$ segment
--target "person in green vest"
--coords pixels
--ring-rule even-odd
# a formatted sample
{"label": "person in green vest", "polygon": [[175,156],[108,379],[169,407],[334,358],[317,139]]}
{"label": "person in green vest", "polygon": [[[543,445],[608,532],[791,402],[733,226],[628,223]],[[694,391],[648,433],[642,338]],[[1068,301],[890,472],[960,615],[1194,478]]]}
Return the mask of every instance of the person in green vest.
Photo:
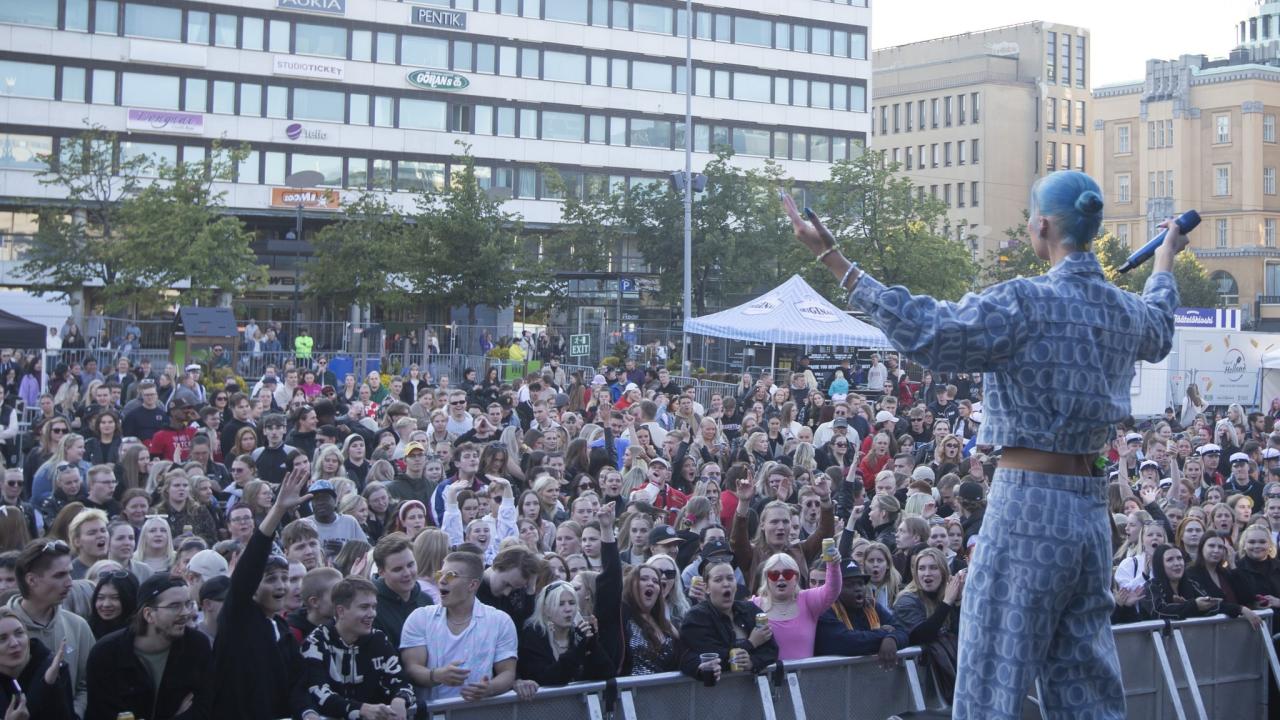
{"label": "person in green vest", "polygon": [[303,327],[294,341],[295,356],[300,366],[306,367],[310,366],[314,344],[314,340],[310,335],[308,328]]}

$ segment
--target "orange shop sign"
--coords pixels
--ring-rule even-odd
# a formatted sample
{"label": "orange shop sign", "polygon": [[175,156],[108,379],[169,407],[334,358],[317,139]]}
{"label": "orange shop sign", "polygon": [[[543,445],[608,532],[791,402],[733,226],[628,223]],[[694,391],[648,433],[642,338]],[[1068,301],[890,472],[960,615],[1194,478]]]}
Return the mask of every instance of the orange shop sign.
{"label": "orange shop sign", "polygon": [[271,190],[271,207],[280,207],[295,208],[299,205],[308,208],[337,210],[340,206],[340,200],[338,192],[333,190],[283,188],[277,187]]}

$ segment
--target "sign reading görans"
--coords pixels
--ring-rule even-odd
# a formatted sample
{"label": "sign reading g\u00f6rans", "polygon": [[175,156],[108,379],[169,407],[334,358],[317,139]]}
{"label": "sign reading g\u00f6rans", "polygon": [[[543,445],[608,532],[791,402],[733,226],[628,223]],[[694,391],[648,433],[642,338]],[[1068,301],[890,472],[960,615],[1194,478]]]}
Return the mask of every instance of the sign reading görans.
{"label": "sign reading g\u00f6rans", "polygon": [[343,81],[345,77],[345,64],[338,60],[313,59],[288,55],[274,55],[273,60],[273,74],[322,80]]}
{"label": "sign reading g\u00f6rans", "polygon": [[416,6],[411,6],[411,24],[457,30],[466,30],[467,14],[463,12],[453,10]]}
{"label": "sign reading g\u00f6rans", "polygon": [[453,73],[431,70],[413,70],[408,73],[406,79],[409,84],[422,89],[452,91],[461,90],[468,87],[470,83],[466,77]]}
{"label": "sign reading g\u00f6rans", "polygon": [[276,7],[281,9],[321,13],[335,15],[345,15],[346,0],[276,0]]}
{"label": "sign reading g\u00f6rans", "polygon": [[202,114],[171,111],[130,108],[127,112],[126,128],[130,130],[139,130],[196,135],[203,135],[204,125],[204,119]]}

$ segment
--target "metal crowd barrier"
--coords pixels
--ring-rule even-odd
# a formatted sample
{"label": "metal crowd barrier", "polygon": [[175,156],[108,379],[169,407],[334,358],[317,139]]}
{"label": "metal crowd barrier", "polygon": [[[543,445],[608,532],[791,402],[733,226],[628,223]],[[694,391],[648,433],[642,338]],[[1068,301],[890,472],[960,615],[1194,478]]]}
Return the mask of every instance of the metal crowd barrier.
{"label": "metal crowd barrier", "polygon": [[670,720],[799,720],[834,718],[882,718],[897,712],[925,710],[925,698],[918,667],[919,647],[900,650],[896,668],[882,670],[877,657],[822,657],[784,663],[781,674],[771,671],[759,676],[743,673],[725,673],[714,688],[675,672],[616,679],[616,694],[603,682],[576,683],[568,686],[543,688],[529,701],[519,702],[513,692],[475,702],[452,699],[431,703],[426,714],[432,720],[507,720],[585,718],[592,720],[640,720],[660,716]]}

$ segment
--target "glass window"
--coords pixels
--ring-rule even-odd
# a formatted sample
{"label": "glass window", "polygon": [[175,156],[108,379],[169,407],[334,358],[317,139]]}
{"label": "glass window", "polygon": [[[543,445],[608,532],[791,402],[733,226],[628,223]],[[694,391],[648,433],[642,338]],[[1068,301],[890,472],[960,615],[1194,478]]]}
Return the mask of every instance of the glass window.
{"label": "glass window", "polygon": [[714,16],[715,34],[715,40],[718,42],[732,42],[731,28],[732,16],[725,14],[718,13]]}
{"label": "glass window", "polygon": [[806,152],[808,143],[807,134],[803,133],[792,133],[791,139],[792,153],[792,159],[801,160],[806,160],[807,156]]}
{"label": "glass window", "polygon": [[[230,81],[213,81],[212,112],[222,114],[235,114],[235,83]],[[242,112],[247,115],[258,115],[260,111],[260,104],[257,112],[242,101]]]}
{"label": "glass window", "polygon": [[0,3],[0,22],[22,25],[30,25],[56,28],[58,24],[58,0],[27,0],[22,2],[8,2]]}
{"label": "glass window", "polygon": [[400,60],[401,64],[411,66],[419,66],[448,69],[448,43],[446,39],[408,35],[403,35],[401,39],[401,51]]}
{"label": "glass window", "polygon": [[363,30],[353,30],[351,38],[351,60],[362,61],[368,62],[372,60],[373,35],[371,31]]}
{"label": "glass window", "polygon": [[770,76],[735,71],[733,81],[733,99],[760,102],[770,102],[772,81]]}
{"label": "glass window", "polygon": [[187,33],[186,42],[193,44],[208,44],[210,39],[210,28],[211,18],[208,12],[188,11],[187,16]]}
{"label": "glass window", "polygon": [[447,104],[442,101],[401,98],[400,103],[400,127],[408,129],[433,130],[442,131],[446,130]]}
{"label": "glass window", "polygon": [[812,81],[810,85],[811,106],[817,108],[832,108],[830,87],[830,83],[819,81]]}
{"label": "glass window", "polygon": [[713,74],[713,96],[719,98],[730,98],[730,72],[726,70],[715,70]]}
{"label": "glass window", "polygon": [[395,34],[387,32],[378,32],[376,38],[376,62],[384,64],[396,64],[396,51],[397,43]]}
{"label": "glass window", "polygon": [[676,8],[675,21],[676,25],[675,32],[675,36],[682,38],[686,37],[688,33],[686,13],[683,7]]}
{"label": "glass window", "polygon": [[793,79],[792,84],[792,104],[796,106],[805,107],[809,106],[809,81],[801,79]]}
{"label": "glass window", "polygon": [[373,159],[372,166],[371,185],[373,189],[382,190],[391,190],[394,186],[392,168],[392,161],[388,159]]}
{"label": "glass window", "polygon": [[734,43],[771,47],[772,30],[770,21],[756,18],[734,17]]}
{"label": "glass window", "polygon": [[349,112],[349,116],[348,123],[355,125],[368,125],[370,121],[370,109],[369,96],[362,93],[353,93],[348,96]]}
{"label": "glass window", "polygon": [[177,41],[181,40],[182,24],[181,9],[130,3],[125,5],[125,35]]}
{"label": "glass window", "polygon": [[236,47],[237,37],[237,16],[226,14],[217,14],[215,18],[214,33],[214,44],[221,47]]}
{"label": "glass window", "polygon": [[201,165],[204,163],[207,153],[203,146],[198,146],[188,145],[182,147],[182,164]]}
{"label": "glass window", "polygon": [[849,57],[859,59],[866,59],[866,37],[865,32],[855,32],[850,34],[850,50]]}
{"label": "glass window", "polygon": [[241,46],[243,49],[261,51],[264,47],[264,19],[253,17],[244,17],[242,25],[242,41]]}
{"label": "glass window", "polygon": [[[115,104],[115,86],[116,74],[114,70],[94,69],[92,76],[92,95],[91,102],[98,104],[105,104],[110,105]],[[1,72],[4,65],[0,65]]]}
{"label": "glass window", "polygon": [[474,112],[474,132],[478,134],[487,135],[494,135],[494,116],[493,107],[488,105],[476,105]]}
{"label": "glass window", "polygon": [[773,157],[785,159],[789,157],[789,134],[785,132],[772,132],[772,151]]}
{"label": "glass window", "polygon": [[674,65],[675,77],[675,84],[674,89],[675,93],[683,95],[686,91],[686,82],[685,67],[682,65]]}
{"label": "glass window", "polygon": [[866,89],[864,85],[852,85],[850,88],[850,97],[849,110],[856,112],[866,112]]}
{"label": "glass window", "polygon": [[811,135],[809,139],[809,156],[811,161],[818,162],[830,162],[830,137],[826,135]]}
{"label": "glass window", "polygon": [[250,150],[244,158],[238,165],[236,175],[237,182],[255,184],[259,182],[260,156],[260,152],[256,150]]}
{"label": "glass window", "polygon": [[609,0],[591,0],[591,24],[595,26],[607,27],[609,18]]}
{"label": "glass window", "polygon": [[66,0],[66,6],[65,29],[69,31],[87,32],[89,28],[89,0]]}
{"label": "glass window", "polygon": [[738,154],[762,156],[768,157],[770,149],[770,132],[766,130],[735,128],[732,132],[732,141],[734,152]]}
{"label": "glass window", "polygon": [[816,54],[830,55],[832,50],[832,45],[831,30],[827,28],[811,28],[811,51]]}
{"label": "glass window", "polygon": [[271,20],[269,27],[269,49],[274,52],[286,53],[290,52],[290,26],[289,22],[280,20]]}
{"label": "glass window", "polygon": [[240,99],[239,114],[243,116],[260,117],[262,112],[262,85],[254,83],[241,83],[240,88]]}
{"label": "glass window", "polygon": [[790,82],[787,78],[781,77],[773,77],[773,102],[780,104],[788,104],[790,96]]}
{"label": "glass window", "polygon": [[712,130],[712,144],[713,148],[726,147],[730,147],[730,138],[728,128],[723,126],[714,126]]}
{"label": "glass window", "polygon": [[838,30],[833,32],[833,54],[839,57],[849,57],[849,35],[848,31]]}
{"label": "glass window", "polygon": [[347,159],[347,179],[344,187],[355,189],[365,189],[368,184],[369,159],[365,158],[357,158],[353,157]]}
{"label": "glass window", "polygon": [[542,139],[561,140],[577,142],[583,142],[585,131],[585,119],[581,113],[573,113],[545,111],[542,114]]}
{"label": "glass window", "polygon": [[[836,136],[832,138],[832,146],[833,162],[838,162],[847,159],[848,142],[846,138],[842,136]],[[908,148],[908,166],[910,157],[910,148]]]}
{"label": "glass window", "polygon": [[545,0],[544,19],[551,20],[581,23],[585,24],[588,20],[588,9],[587,0]]}
{"label": "glass window", "polygon": [[335,122],[340,123],[344,122],[345,116],[345,96],[342,92],[317,90],[304,88],[295,88],[293,99],[293,118]]}
{"label": "glass window", "polygon": [[120,160],[122,164],[139,157],[146,157],[150,159],[157,165],[165,164],[171,166],[177,163],[177,145],[171,145],[130,141],[125,140],[120,143]]}
{"label": "glass window", "polygon": [[610,26],[614,28],[625,29],[630,29],[630,8],[629,3],[624,0],[612,0],[612,8],[610,22]]}
{"label": "glass window", "polygon": [[699,96],[710,97],[712,94],[712,79],[711,70],[707,68],[695,68],[694,89],[694,94]]}
{"label": "glass window", "polygon": [[627,122],[625,118],[617,117],[609,117],[609,143],[613,145],[618,145],[625,146],[627,143],[627,132],[626,128]]}
{"label": "glass window", "polygon": [[478,43],[475,47],[475,71],[479,73],[492,74],[495,72],[495,45],[484,43]]}
{"label": "glass window", "polygon": [[630,122],[630,129],[628,134],[630,146],[649,147],[667,149],[672,148],[672,127],[670,121],[664,121],[632,118]]}
{"label": "glass window", "polygon": [[498,10],[499,14],[508,15],[516,15],[518,8],[518,0],[499,0],[499,5]]}
{"label": "glass window", "polygon": [[[117,0],[97,0],[94,21],[94,33],[113,35],[118,34],[119,14],[119,6]],[[33,3],[5,3],[5,7],[28,8]]]}
{"label": "glass window", "polygon": [[5,149],[0,154],[0,168],[24,170],[44,170],[47,164],[40,160],[39,155],[51,155],[53,147],[51,136],[41,136],[0,133],[0,148]]}
{"label": "glass window", "polygon": [[[848,110],[848,86],[842,83],[837,83],[832,85],[833,96],[832,97],[832,108],[838,110]],[[910,115],[908,112],[908,124]]]}
{"label": "glass window", "polygon": [[61,100],[68,102],[84,103],[86,98],[87,73],[84,68],[72,67],[63,67],[62,73]]}
{"label": "glass window", "polygon": [[809,27],[801,25],[795,25],[793,28],[793,41],[792,45],[794,50],[800,52],[808,52],[809,48]]}
{"label": "glass window", "polygon": [[515,109],[511,107],[499,107],[497,115],[497,134],[501,136],[514,137],[516,133],[516,116]]}
{"label": "glass window", "polygon": [[121,93],[121,105],[175,110],[179,109],[178,97],[179,81],[177,77],[126,72],[122,74]]}
{"label": "glass window", "polygon": [[286,155],[282,152],[266,152],[264,155],[264,183],[268,185],[283,185],[286,174]]}
{"label": "glass window", "polygon": [[297,54],[342,58],[347,58],[347,32],[345,28],[323,25],[318,25],[303,23],[295,23],[295,50]]}
{"label": "glass window", "polygon": [[453,41],[453,56],[452,65],[453,69],[468,72],[473,72],[473,52],[474,44],[468,41]]}
{"label": "glass window", "polygon": [[342,178],[342,158],[335,156],[326,156],[295,153],[292,156],[291,173],[296,173],[302,171],[313,171],[321,173],[325,178],[319,185],[335,187],[341,186]]}
{"label": "glass window", "polygon": [[701,124],[695,124],[694,141],[694,151],[699,152],[710,152],[710,130],[709,126]]}
{"label": "glass window", "polygon": [[408,161],[402,160],[397,163],[396,184],[396,190],[403,191],[417,192],[424,191],[441,191],[444,186],[444,164],[436,162]]}
{"label": "glass window", "polygon": [[672,92],[672,73],[671,66],[667,64],[642,61],[632,61],[631,65],[632,77],[631,87],[634,89],[649,90],[664,92]]}
{"label": "glass window", "polygon": [[517,75],[517,48],[510,46],[499,46],[498,51],[499,56],[498,71],[499,75],[514,77]]}
{"label": "glass window", "polygon": [[536,170],[529,168],[520,168],[517,173],[517,184],[513,194],[518,197],[535,198],[537,194],[537,174]]}
{"label": "glass window", "polygon": [[288,88],[277,86],[269,86],[267,93],[267,106],[266,113],[267,117],[274,118],[283,119],[288,117]]}
{"label": "glass window", "polygon": [[774,47],[785,50],[791,49],[791,25],[788,23],[776,22],[774,25]]}
{"label": "glass window", "polygon": [[394,127],[395,111],[394,98],[385,96],[376,96],[373,101],[374,107],[374,125],[380,127]]}
{"label": "glass window", "polygon": [[550,80],[580,83],[586,83],[586,71],[587,59],[585,55],[552,51],[543,51],[543,79]]}
{"label": "glass window", "polygon": [[628,61],[620,58],[613,58],[610,62],[610,86],[615,87],[628,87],[629,78],[628,65]]}
{"label": "glass window", "polygon": [[523,108],[519,110],[519,137],[523,138],[534,139],[538,138],[538,111],[533,109]]}
{"label": "glass window", "polygon": [[598,86],[608,86],[608,59],[603,57],[592,56],[590,60],[590,84]]}
{"label": "glass window", "polygon": [[607,143],[607,117],[602,115],[591,115],[589,121],[588,142],[593,143]]}
{"label": "glass window", "polygon": [[699,39],[708,40],[713,39],[712,13],[703,11],[696,11],[695,37]]}
{"label": "glass window", "polygon": [[540,77],[540,70],[539,51],[534,48],[521,48],[520,53],[520,76],[524,78],[537,79]]}
{"label": "glass window", "polygon": [[184,81],[184,109],[188,111],[202,113],[207,111],[207,80],[200,78],[186,78]]}

